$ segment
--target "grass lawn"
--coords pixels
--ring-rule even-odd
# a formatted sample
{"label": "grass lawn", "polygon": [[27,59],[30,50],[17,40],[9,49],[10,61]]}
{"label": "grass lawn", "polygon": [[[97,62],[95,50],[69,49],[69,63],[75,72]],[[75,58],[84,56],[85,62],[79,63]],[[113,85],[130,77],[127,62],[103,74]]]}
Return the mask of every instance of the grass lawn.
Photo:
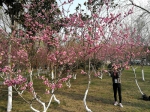
{"label": "grass lawn", "polygon": [[[94,112],[150,112],[150,101],[145,101],[141,99],[141,94],[138,89],[135,82],[133,71],[130,69],[128,70],[124,70],[122,74],[122,103],[124,107],[122,108],[113,105],[114,102],[111,77],[107,76],[109,75],[104,75],[102,80],[98,78],[97,78],[93,75],[91,75],[91,83],[88,94],[87,99],[87,104],[90,109]],[[49,108],[48,112],[86,112],[83,101],[85,91],[87,87],[88,80],[88,76],[84,75],[78,74],[76,80],[72,79],[71,80],[71,88],[66,87],[65,83],[63,86],[65,86],[55,92],[56,98],[60,100],[60,104],[59,105],[55,102],[53,101]],[[144,67],[145,73],[145,81],[142,80],[141,69],[139,66],[137,69],[137,78],[139,85],[144,93],[150,96],[150,66],[146,66]],[[32,111],[29,107],[29,105],[22,100],[14,91],[13,94],[13,107],[12,112],[32,112]],[[7,88],[3,86],[0,90],[0,112],[6,112],[7,102]],[[36,83],[35,87],[39,89],[38,93],[42,95],[41,99],[47,102],[48,102],[49,96],[44,94],[43,94],[43,90],[41,90],[42,86],[41,84]],[[34,105],[38,108],[40,109],[43,107],[39,106],[35,101]],[[28,93],[26,91],[25,96],[26,97],[30,97]]]}

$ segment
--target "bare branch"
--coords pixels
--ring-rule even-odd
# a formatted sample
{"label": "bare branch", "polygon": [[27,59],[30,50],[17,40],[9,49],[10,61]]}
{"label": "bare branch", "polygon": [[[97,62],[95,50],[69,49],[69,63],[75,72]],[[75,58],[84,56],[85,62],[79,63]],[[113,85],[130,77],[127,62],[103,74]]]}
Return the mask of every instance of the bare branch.
{"label": "bare branch", "polygon": [[149,11],[146,9],[138,5],[135,4],[135,2],[134,4],[132,0],[129,0],[133,6],[137,7],[145,11],[150,14],[150,11]]}

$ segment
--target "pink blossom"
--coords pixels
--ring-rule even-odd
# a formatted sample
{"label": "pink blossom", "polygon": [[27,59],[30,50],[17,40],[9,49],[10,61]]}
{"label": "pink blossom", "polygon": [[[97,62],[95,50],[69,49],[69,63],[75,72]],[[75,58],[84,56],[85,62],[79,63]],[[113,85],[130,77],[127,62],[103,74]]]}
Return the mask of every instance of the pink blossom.
{"label": "pink blossom", "polygon": [[49,86],[49,82],[47,78],[43,83],[48,86]]}
{"label": "pink blossom", "polygon": [[57,88],[62,88],[63,85],[60,83],[58,83],[57,86]]}
{"label": "pink blossom", "polygon": [[95,73],[94,76],[96,77],[100,75],[99,71],[98,73]]}
{"label": "pink blossom", "polygon": [[128,70],[130,67],[129,66],[125,66],[126,69]]}
{"label": "pink blossom", "polygon": [[107,70],[102,70],[106,73],[109,71]]}
{"label": "pink blossom", "polygon": [[47,89],[46,88],[45,94],[50,94],[50,91]]}
{"label": "pink blossom", "polygon": [[64,50],[62,54],[65,55],[68,53],[65,51]]}
{"label": "pink blossom", "polygon": [[81,74],[88,74],[83,70],[81,70]]}
{"label": "pink blossom", "polygon": [[21,90],[25,90],[27,88],[24,86],[19,89]]}
{"label": "pink blossom", "polygon": [[3,51],[2,53],[1,51],[1,55],[4,55]]}
{"label": "pink blossom", "polygon": [[28,87],[32,87],[33,83],[34,82],[29,82],[28,85]]}
{"label": "pink blossom", "polygon": [[60,80],[64,82],[68,80],[68,78],[62,78],[62,79]]}
{"label": "pink blossom", "polygon": [[57,86],[53,83],[52,85],[51,83],[51,89],[55,89],[56,87]]}
{"label": "pink blossom", "polygon": [[42,76],[41,79],[44,80],[45,80],[45,76]]}
{"label": "pink blossom", "polygon": [[61,65],[64,63],[61,61],[60,64]]}
{"label": "pink blossom", "polygon": [[11,72],[11,70],[9,66],[5,66],[2,70],[2,72]]}
{"label": "pink blossom", "polygon": [[72,76],[73,75],[69,75],[66,77],[70,79]]}
{"label": "pink blossom", "polygon": [[66,1],[63,1],[65,2],[61,5],[65,5],[66,3]]}

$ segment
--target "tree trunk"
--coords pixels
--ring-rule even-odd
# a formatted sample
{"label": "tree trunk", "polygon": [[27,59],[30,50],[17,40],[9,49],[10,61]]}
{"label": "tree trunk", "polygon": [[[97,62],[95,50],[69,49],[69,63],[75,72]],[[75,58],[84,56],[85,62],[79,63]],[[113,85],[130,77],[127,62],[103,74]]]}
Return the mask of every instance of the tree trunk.
{"label": "tree trunk", "polygon": [[9,86],[8,89],[8,97],[7,108],[7,112],[11,112],[12,108],[12,86]]}
{"label": "tree trunk", "polygon": [[[12,106],[12,86],[9,86],[8,89],[8,97],[7,108],[7,112],[11,112]],[[11,69],[11,42],[9,42],[8,55],[8,65]],[[9,74],[8,78],[11,79],[11,74]],[[11,40],[10,39],[10,41],[11,41]]]}

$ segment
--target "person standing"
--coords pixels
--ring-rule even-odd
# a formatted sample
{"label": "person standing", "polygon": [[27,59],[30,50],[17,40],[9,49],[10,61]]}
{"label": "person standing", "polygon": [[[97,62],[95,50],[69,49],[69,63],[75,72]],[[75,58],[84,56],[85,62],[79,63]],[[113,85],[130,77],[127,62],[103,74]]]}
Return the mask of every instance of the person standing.
{"label": "person standing", "polygon": [[[110,75],[112,78],[113,85],[114,99],[115,100],[114,104],[115,106],[120,105],[118,106],[123,107],[122,102],[121,86],[121,70],[117,69],[117,66],[113,66],[111,72],[110,70]],[[117,97],[117,91],[118,93],[119,98],[119,102],[118,104]]]}

